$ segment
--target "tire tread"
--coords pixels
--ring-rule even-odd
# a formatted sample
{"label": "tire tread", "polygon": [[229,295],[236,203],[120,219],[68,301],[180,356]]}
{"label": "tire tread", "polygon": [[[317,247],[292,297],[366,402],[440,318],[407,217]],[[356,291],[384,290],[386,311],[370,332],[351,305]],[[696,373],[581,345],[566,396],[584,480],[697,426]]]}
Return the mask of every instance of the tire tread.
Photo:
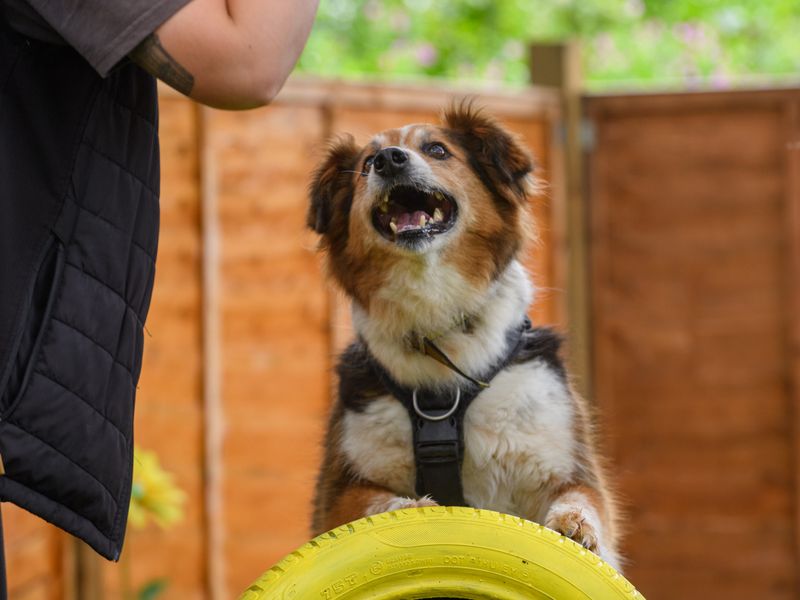
{"label": "tire tread", "polygon": [[467,517],[484,522],[490,522],[506,527],[522,527],[533,535],[543,537],[562,546],[562,550],[595,569],[619,592],[620,596],[635,600],[643,600],[643,596],[621,574],[595,554],[577,543],[541,525],[522,518],[484,509],[465,507],[437,507],[419,507],[399,510],[367,517],[345,524],[316,537],[288,555],[264,573],[245,591],[239,600],[268,600],[269,590],[278,584],[281,579],[290,575],[300,562],[309,560],[329,547],[344,539],[381,526],[390,521],[397,521],[404,517],[411,517],[413,521],[419,522],[418,517],[447,516]]}

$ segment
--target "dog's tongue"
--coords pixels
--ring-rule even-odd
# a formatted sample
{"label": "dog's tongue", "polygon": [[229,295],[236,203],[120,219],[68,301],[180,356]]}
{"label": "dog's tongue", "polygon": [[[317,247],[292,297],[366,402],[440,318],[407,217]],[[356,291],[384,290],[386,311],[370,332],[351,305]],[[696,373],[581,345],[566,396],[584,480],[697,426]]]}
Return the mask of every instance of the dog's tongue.
{"label": "dog's tongue", "polygon": [[398,215],[396,223],[398,233],[408,230],[419,229],[425,226],[425,221],[422,219],[430,219],[426,212],[422,211],[415,211],[412,213],[403,213]]}

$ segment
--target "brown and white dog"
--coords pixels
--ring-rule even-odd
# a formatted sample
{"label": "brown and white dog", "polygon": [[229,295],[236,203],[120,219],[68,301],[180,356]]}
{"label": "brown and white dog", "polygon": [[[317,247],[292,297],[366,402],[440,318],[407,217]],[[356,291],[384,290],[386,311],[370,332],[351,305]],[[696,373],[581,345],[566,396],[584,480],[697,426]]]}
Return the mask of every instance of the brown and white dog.
{"label": "brown and white dog", "polygon": [[[352,300],[353,323],[359,339],[341,357],[338,372],[346,380],[333,407],[326,439],[326,452],[318,481],[312,529],[316,535],[352,520],[385,511],[434,504],[428,497],[416,497],[412,428],[407,411],[363,363],[374,360],[401,386],[450,392],[467,381],[460,374],[420,352],[416,341],[428,335],[464,374],[483,374],[510,352],[508,332],[518,325],[533,297],[533,289],[519,258],[532,232],[528,208],[535,185],[531,158],[521,144],[494,120],[464,103],[444,111],[442,126],[416,124],[379,133],[362,149],[348,136],[334,141],[316,172],[310,190],[309,225],[320,234],[327,272]],[[464,455],[462,469],[463,497],[470,506],[508,513],[539,522],[579,542],[618,568],[615,511],[595,451],[586,405],[571,390],[553,342],[504,367],[474,399],[463,418]],[[536,330],[540,338],[556,340],[547,330]]]}

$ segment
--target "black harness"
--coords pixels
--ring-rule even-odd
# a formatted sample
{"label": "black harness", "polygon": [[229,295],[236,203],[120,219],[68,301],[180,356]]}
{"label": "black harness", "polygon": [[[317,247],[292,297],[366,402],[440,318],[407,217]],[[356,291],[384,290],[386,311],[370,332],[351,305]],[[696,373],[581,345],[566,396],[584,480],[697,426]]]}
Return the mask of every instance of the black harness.
{"label": "black harness", "polygon": [[[464,454],[464,417],[473,400],[483,391],[482,387],[470,381],[464,386],[444,394],[437,390],[412,389],[398,384],[373,357],[370,365],[374,374],[386,389],[403,404],[411,418],[416,472],[416,493],[420,496],[429,496],[439,504],[450,506],[465,506],[461,472]],[[505,356],[480,377],[481,381],[490,382],[498,373],[515,360],[525,346],[526,334],[533,332],[530,321],[526,316],[521,324],[508,332],[507,349]]]}

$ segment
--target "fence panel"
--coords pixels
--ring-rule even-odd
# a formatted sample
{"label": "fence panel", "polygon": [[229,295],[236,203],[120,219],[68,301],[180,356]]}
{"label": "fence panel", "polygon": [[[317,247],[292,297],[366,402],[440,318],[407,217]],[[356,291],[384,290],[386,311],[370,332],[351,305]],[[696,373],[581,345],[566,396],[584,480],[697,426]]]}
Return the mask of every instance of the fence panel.
{"label": "fence panel", "polygon": [[798,594],[797,450],[796,393],[789,384],[793,375],[789,362],[796,353],[786,336],[797,314],[788,283],[799,275],[787,265],[787,250],[799,231],[786,226],[790,206],[798,200],[791,195],[787,144],[792,140],[787,118],[800,93],[732,93],[592,98],[585,104],[595,132],[590,164],[589,198],[595,393],[604,422],[615,475],[627,509],[629,576],[648,598],[796,598]]}
{"label": "fence panel", "polygon": [[[438,113],[458,93],[447,89],[411,93],[407,88],[300,82],[289,86],[273,106],[244,114],[211,112],[206,133],[211,152],[206,168],[213,169],[220,244],[219,287],[221,379],[221,405],[224,418],[221,499],[224,528],[224,597],[232,597],[272,562],[307,539],[312,495],[332,386],[331,371],[336,352],[351,338],[347,303],[322,279],[314,235],[305,228],[308,185],[311,171],[323,154],[325,140],[333,133],[350,132],[360,140],[377,131],[419,121],[438,122]],[[485,97],[490,110],[518,127],[540,157],[548,153],[549,114],[530,102],[531,95]],[[543,287],[553,287],[545,259],[539,259]],[[541,318],[551,316],[542,309]]]}
{"label": "fence panel", "polygon": [[[147,325],[144,365],[137,398],[136,441],[144,449],[153,449],[187,495],[185,521],[170,530],[151,527],[128,535],[122,565],[103,564],[100,568],[107,598],[120,597],[120,578],[129,566],[133,589],[160,576],[170,579],[165,598],[233,598],[273,562],[308,539],[312,493],[332,388],[331,370],[336,353],[350,338],[349,307],[322,277],[315,237],[305,226],[309,177],[331,133],[347,130],[359,137],[416,120],[434,121],[448,102],[475,92],[444,87],[370,85],[294,80],[270,107],[240,114],[202,109],[166,88],[161,88],[162,218],[155,290]],[[69,600],[74,579],[65,535],[10,507],[6,512],[12,598]],[[555,160],[551,135],[558,117],[558,100],[552,93],[530,90],[476,94],[476,100],[522,136],[543,167],[543,176],[557,189],[549,171]],[[528,262],[543,293],[533,313],[537,322],[563,322],[564,290],[552,245],[559,197],[551,191],[534,202],[542,237]]]}
{"label": "fence panel", "polygon": [[63,535],[54,527],[42,521],[30,514],[12,505],[7,504],[2,507],[9,598],[24,600],[60,600],[61,596]]}
{"label": "fence panel", "polygon": [[328,334],[327,288],[320,277],[312,236],[305,231],[306,189],[315,149],[323,137],[321,114],[316,107],[279,105],[245,114],[214,112],[208,122],[212,158],[205,167],[215,169],[220,249],[220,278],[219,301],[221,335],[222,413],[224,421],[221,500],[224,535],[227,597],[232,597],[273,560],[307,538],[311,497],[329,393],[330,360]]}

